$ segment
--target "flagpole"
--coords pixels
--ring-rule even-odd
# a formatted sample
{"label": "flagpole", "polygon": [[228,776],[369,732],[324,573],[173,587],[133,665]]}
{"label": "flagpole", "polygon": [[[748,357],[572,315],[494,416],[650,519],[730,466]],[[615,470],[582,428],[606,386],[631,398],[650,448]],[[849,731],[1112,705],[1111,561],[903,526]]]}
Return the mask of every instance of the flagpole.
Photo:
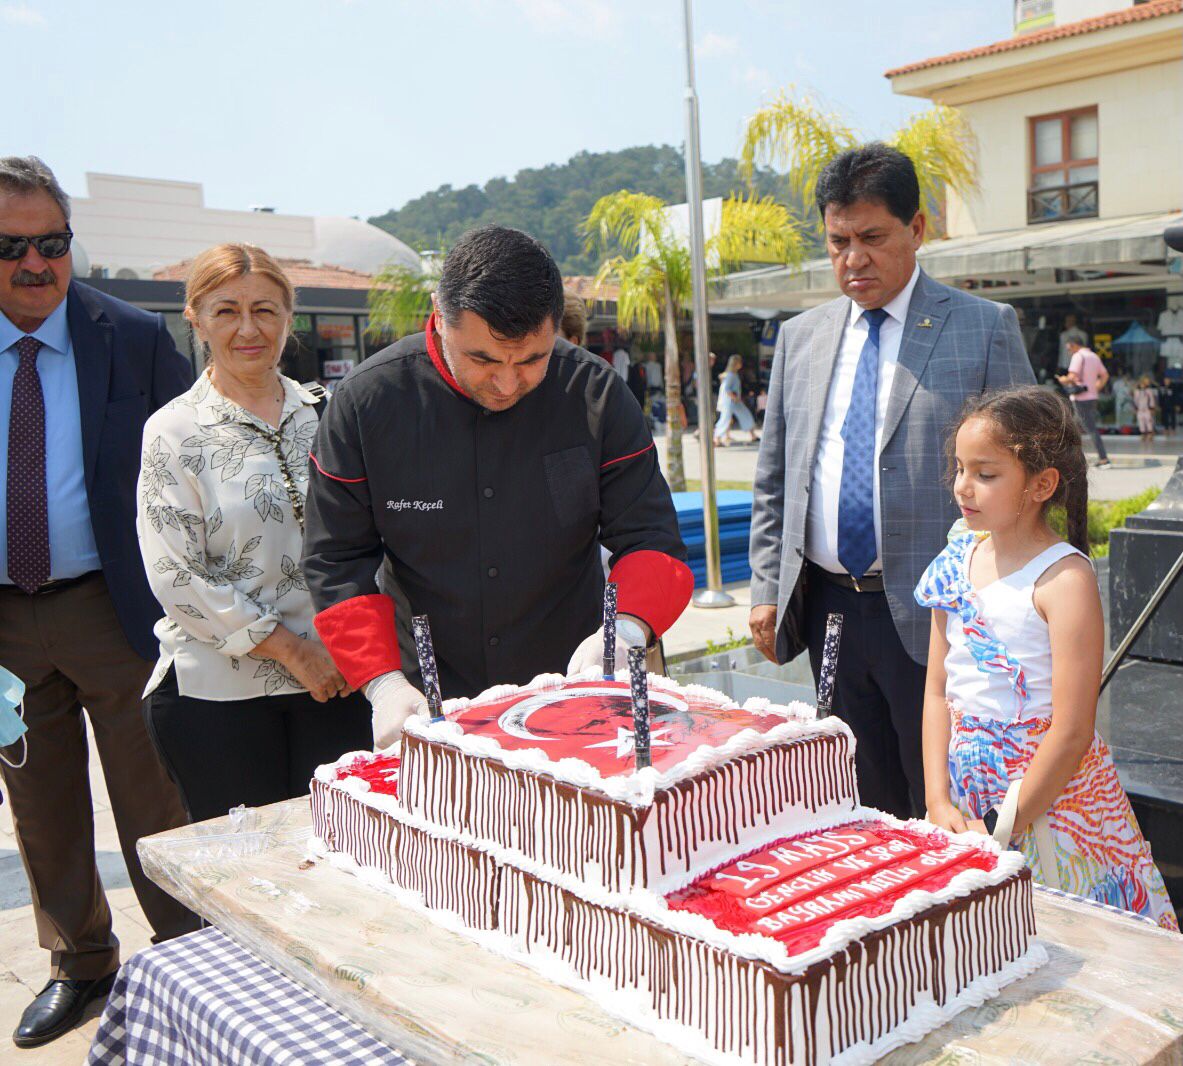
{"label": "flagpole", "polygon": [[686,84],[684,96],[686,111],[685,163],[691,261],[693,334],[697,384],[698,423],[706,566],[706,587],[694,593],[693,602],[696,607],[709,608],[734,606],[735,599],[722,589],[722,584],[713,436],[714,412],[711,408],[711,386],[709,356],[709,321],[707,303],[698,106],[695,82],[691,0],[683,0],[685,42]]}

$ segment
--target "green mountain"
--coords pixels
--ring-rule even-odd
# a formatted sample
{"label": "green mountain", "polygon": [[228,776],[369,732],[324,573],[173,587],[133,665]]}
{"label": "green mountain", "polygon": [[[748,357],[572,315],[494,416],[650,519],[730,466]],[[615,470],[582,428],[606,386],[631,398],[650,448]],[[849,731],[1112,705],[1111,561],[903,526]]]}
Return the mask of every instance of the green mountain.
{"label": "green mountain", "polygon": [[[599,260],[585,252],[578,228],[600,196],[623,189],[652,194],[672,203],[685,201],[684,161],[680,150],[670,146],[639,146],[612,152],[597,153],[581,152],[564,163],[519,171],[513,178],[494,178],[481,187],[473,184],[458,190],[446,184],[370,220],[418,250],[448,248],[467,228],[493,222],[518,227],[541,240],[556,258],[564,274],[594,274]],[[703,165],[703,196],[709,198],[746,190],[735,159],[724,159],[716,163]],[[757,191],[785,197],[784,179],[769,169],[756,174]]]}

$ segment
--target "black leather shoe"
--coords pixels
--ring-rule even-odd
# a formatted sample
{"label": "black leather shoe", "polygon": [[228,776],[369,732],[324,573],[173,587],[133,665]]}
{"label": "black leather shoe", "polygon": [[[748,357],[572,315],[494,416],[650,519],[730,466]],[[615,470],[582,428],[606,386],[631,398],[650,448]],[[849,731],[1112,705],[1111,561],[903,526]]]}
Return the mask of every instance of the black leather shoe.
{"label": "black leather shoe", "polygon": [[19,1024],[13,1035],[13,1041],[17,1048],[33,1048],[50,1042],[73,1028],[80,1019],[88,1003],[96,999],[105,997],[111,989],[115,976],[113,972],[98,980],[51,980],[24,1011]]}

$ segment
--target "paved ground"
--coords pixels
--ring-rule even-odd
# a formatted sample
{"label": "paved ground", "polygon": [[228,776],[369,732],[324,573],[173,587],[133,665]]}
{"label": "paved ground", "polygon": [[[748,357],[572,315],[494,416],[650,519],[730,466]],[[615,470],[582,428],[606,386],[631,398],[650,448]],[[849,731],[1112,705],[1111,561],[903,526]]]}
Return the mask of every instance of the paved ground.
{"label": "paved ground", "polygon": [[736,603],[733,607],[704,609],[691,606],[665,636],[663,643],[668,659],[678,659],[706,649],[708,642],[723,642],[737,636],[747,639],[749,635],[748,622],[750,599],[748,583],[725,587]]}
{"label": "paved ground", "polygon": [[[91,1004],[82,1027],[43,1048],[23,1051],[14,1048],[9,1039],[21,1013],[48,978],[48,954],[38,947],[27,883],[16,847],[8,804],[0,805],[0,1062],[14,1066],[78,1066],[84,1061],[101,1012],[101,1004]],[[125,959],[150,943],[151,932],[130,887],[92,738],[91,784],[94,800],[96,843],[99,855],[99,866],[113,910],[116,933],[122,943]]]}

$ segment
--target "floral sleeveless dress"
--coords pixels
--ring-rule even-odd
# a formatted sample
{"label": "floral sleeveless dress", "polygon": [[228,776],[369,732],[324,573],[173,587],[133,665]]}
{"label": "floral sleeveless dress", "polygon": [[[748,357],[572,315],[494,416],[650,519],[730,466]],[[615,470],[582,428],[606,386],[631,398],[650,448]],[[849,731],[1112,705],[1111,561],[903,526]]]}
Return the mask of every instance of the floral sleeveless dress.
{"label": "floral sleeveless dress", "polygon": [[[914,592],[919,605],[949,612],[948,627],[961,626],[961,634],[950,632],[949,678],[970,676],[966,664],[990,676],[990,685],[963,685],[965,689],[1006,689],[1009,700],[979,699],[977,706],[967,702],[955,683],[946,686],[952,722],[949,752],[950,797],[965,817],[976,819],[1002,803],[1010,782],[1023,776],[1050,724],[1050,644],[1033,653],[1031,640],[1023,646],[1033,662],[1029,672],[998,635],[1000,629],[1014,631],[1014,619],[1002,620],[990,611],[986,589],[975,591],[968,578],[968,561],[979,536],[955,528],[947,548],[931,563]],[[1044,871],[1032,828],[1028,827],[1011,842],[1023,854],[1037,882],[1153,919],[1164,929],[1179,929],[1165,886],[1120,783],[1109,749],[1096,733],[1078,769],[1047,814],[1056,871]],[[1038,573],[1010,589],[1012,596],[1029,596]],[[1043,699],[1031,698],[1039,674]],[[1028,637],[1033,632],[1030,617],[1038,618],[1032,607],[1027,623]],[[1047,670],[1041,673],[1036,660],[1044,660]]]}

